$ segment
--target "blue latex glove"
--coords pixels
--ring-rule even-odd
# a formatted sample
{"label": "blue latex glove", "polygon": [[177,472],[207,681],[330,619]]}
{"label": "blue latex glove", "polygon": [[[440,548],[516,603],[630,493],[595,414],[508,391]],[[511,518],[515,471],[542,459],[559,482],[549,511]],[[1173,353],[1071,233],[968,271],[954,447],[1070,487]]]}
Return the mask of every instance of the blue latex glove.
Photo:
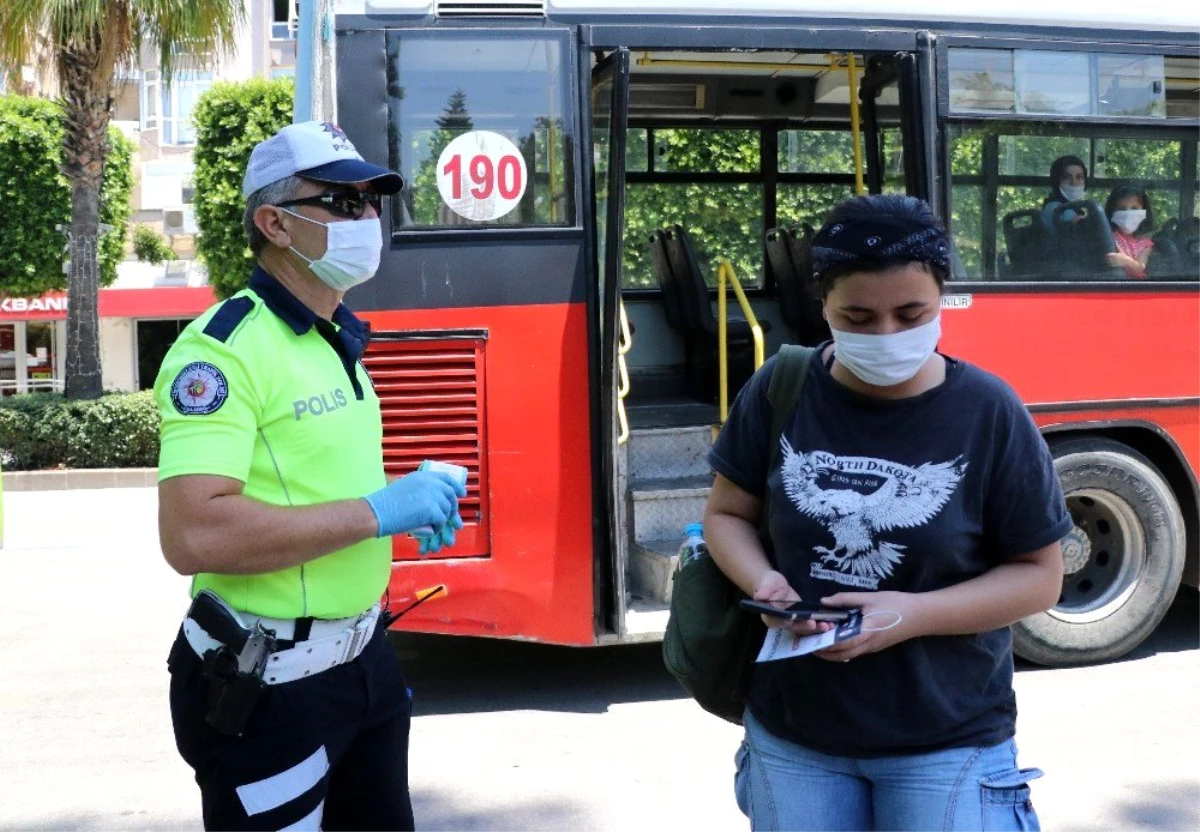
{"label": "blue latex glove", "polygon": [[429,470],[419,470],[406,475],[364,498],[375,514],[378,524],[377,537],[389,536],[428,525],[438,530],[449,521],[452,515],[457,515],[457,498],[465,496],[465,487],[444,472]]}
{"label": "blue latex glove", "polygon": [[440,551],[444,547],[453,546],[456,540],[456,531],[462,529],[464,524],[459,513],[456,509],[448,520],[433,536],[419,538],[418,553],[423,556]]}

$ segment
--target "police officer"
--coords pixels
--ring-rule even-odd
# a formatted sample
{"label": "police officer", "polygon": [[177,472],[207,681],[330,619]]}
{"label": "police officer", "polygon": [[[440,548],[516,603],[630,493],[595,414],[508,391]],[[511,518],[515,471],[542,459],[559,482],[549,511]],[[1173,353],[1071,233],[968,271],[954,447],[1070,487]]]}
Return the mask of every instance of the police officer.
{"label": "police officer", "polygon": [[[407,770],[411,700],[397,660],[385,642],[378,602],[388,582],[392,535],[429,525],[439,533],[423,549],[453,544],[463,486],[441,471],[418,471],[388,483],[383,470],[381,406],[360,360],[368,338],[365,326],[340,302],[345,290],[374,276],[381,252],[380,200],[404,187],[399,174],[364,161],[342,131],[331,123],[308,122],[289,126],[254,147],[243,184],[246,229],[257,264],[246,289],[210,309],[185,329],[165,359],[154,388],[162,416],[159,474],[160,538],[165,559],[179,573],[193,576],[193,604],[169,656],[171,710],[178,750],[197,775],[207,829],[413,829]],[[236,637],[237,630],[258,634],[249,641]]]}

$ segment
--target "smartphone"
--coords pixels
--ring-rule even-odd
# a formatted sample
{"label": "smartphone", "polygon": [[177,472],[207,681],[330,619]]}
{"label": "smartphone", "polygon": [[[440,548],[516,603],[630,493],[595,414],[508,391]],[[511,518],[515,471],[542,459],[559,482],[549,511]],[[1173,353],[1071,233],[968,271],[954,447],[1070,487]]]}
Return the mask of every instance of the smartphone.
{"label": "smartphone", "polygon": [[818,604],[805,602],[771,601],[741,599],[740,606],[743,610],[789,620],[804,620],[842,622],[849,620],[855,609],[848,609],[824,607]]}

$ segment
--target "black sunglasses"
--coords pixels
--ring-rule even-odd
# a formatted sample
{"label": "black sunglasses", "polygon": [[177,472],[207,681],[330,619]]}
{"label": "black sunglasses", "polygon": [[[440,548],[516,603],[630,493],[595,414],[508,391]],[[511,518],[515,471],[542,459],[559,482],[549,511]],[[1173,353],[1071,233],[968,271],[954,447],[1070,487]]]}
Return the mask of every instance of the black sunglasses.
{"label": "black sunglasses", "polygon": [[357,220],[363,216],[368,205],[374,208],[376,215],[381,213],[382,196],[377,193],[346,190],[329,192],[307,197],[285,201],[277,204],[280,208],[304,205],[312,205],[321,207],[338,217]]}

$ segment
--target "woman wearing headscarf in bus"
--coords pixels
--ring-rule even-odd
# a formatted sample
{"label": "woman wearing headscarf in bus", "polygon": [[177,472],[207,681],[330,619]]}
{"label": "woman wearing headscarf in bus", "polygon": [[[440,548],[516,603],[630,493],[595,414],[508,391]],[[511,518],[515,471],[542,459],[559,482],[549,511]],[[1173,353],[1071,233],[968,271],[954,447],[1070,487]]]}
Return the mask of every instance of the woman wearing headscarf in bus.
{"label": "woman wearing headscarf in bus", "polygon": [[[716,474],[703,521],[709,552],[726,575],[755,600],[818,602],[826,607],[862,609],[862,634],[807,655],[756,664],[746,698],[745,736],[736,756],[735,795],[753,830],[947,830],[1038,828],[1027,785],[1040,771],[1017,768],[1011,623],[1055,605],[1062,583],[1061,539],[1072,527],[1048,448],[1015,392],[995,375],[939,352],[941,290],[948,274],[949,239],[925,202],[905,195],[874,195],[838,204],[812,242],[814,272],[833,339],[816,348],[800,401],[786,421],[771,470],[772,420],[768,392],[776,357],[767,362],[743,388],[708,458]],[[764,617],[769,627],[787,627],[799,635],[828,632],[831,624]],[[770,491],[769,548],[756,534],[766,492]]]}
{"label": "woman wearing headscarf in bus", "polygon": [[[1055,159],[1051,166],[1050,175],[1051,193],[1043,200],[1042,213],[1043,219],[1048,226],[1052,223],[1054,209],[1065,203],[1079,201],[1085,199],[1088,174],[1086,165],[1079,157],[1072,155],[1065,155]],[[1075,212],[1068,210],[1063,213],[1064,218],[1070,220],[1077,219]]]}
{"label": "woman wearing headscarf in bus", "polygon": [[1151,235],[1154,226],[1151,205],[1146,192],[1133,186],[1119,186],[1112,191],[1105,204],[1105,212],[1110,222],[1118,251],[1107,255],[1110,264],[1115,267],[1122,267],[1129,278],[1144,279],[1148,276],[1146,269],[1154,244]]}

